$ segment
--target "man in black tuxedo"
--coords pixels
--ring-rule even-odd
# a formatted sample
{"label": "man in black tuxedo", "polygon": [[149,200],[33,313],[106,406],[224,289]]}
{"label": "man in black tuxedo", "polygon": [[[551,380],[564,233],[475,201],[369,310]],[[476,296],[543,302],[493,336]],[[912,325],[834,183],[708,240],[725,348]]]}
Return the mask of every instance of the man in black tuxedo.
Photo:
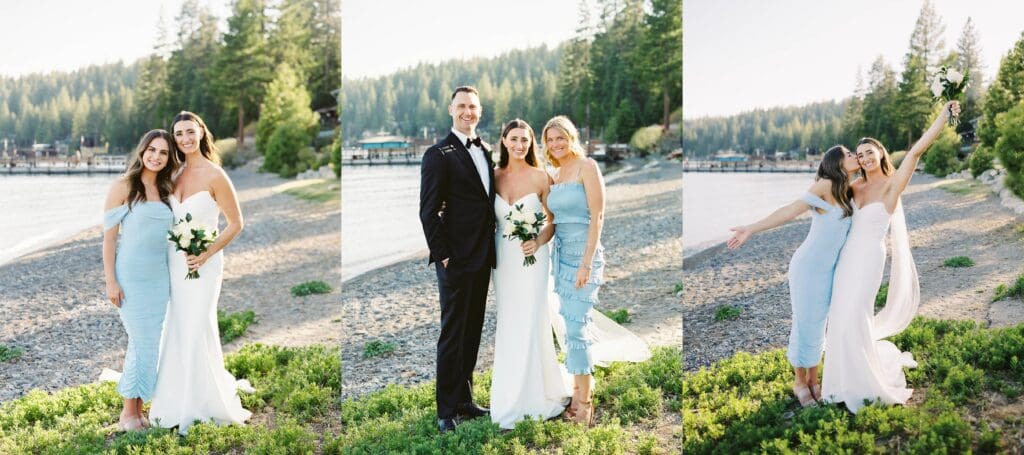
{"label": "man in black tuxedo", "polygon": [[486,297],[491,271],[496,262],[494,238],[496,222],[493,210],[495,198],[493,167],[489,146],[477,137],[475,129],[482,113],[478,91],[469,85],[455,88],[448,111],[453,120],[453,128],[447,137],[427,150],[423,157],[421,168],[420,217],[430,253],[429,263],[435,263],[440,298],[441,330],[437,345],[436,374],[436,392],[438,423],[441,433],[455,428],[457,418],[472,418],[488,415],[488,410],[472,403],[472,376],[476,363],[484,318]]}

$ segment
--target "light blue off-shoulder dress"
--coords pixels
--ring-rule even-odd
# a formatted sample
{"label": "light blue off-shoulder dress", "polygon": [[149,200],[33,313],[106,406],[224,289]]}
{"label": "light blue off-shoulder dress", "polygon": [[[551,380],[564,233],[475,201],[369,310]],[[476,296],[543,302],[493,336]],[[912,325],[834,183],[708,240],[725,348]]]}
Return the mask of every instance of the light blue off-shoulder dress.
{"label": "light blue off-shoulder dress", "polygon": [[[799,198],[811,206],[812,220],[808,236],[795,252],[790,262],[788,272],[793,316],[787,355],[792,366],[799,368],[810,368],[818,365],[822,354],[834,274],[839,254],[846,240],[851,224],[851,217],[844,217],[842,208],[830,204],[808,191]],[[825,213],[820,213],[812,208],[821,208]]]}
{"label": "light blue off-shoulder dress", "polygon": [[123,372],[117,387],[118,394],[127,399],[140,398],[147,402],[152,396],[156,382],[161,332],[170,294],[170,278],[167,259],[168,249],[167,232],[173,224],[173,215],[170,207],[162,202],[144,202],[134,202],[130,209],[126,204],[109,210],[104,214],[104,231],[120,225],[116,251],[115,268],[116,279],[124,294],[119,313],[128,336],[128,343]]}
{"label": "light blue off-shoulder dress", "polygon": [[575,286],[575,277],[585,249],[591,219],[583,184],[577,180],[552,185],[547,202],[548,207],[554,217],[555,231],[552,253],[552,273],[555,282],[554,289],[560,300],[560,314],[564,319],[566,327],[565,365],[568,372],[575,375],[593,374],[594,360],[591,350],[593,339],[588,333],[593,322],[588,312],[598,300],[598,291],[603,282],[604,259],[602,245],[598,244],[595,251],[588,283],[578,290]]}

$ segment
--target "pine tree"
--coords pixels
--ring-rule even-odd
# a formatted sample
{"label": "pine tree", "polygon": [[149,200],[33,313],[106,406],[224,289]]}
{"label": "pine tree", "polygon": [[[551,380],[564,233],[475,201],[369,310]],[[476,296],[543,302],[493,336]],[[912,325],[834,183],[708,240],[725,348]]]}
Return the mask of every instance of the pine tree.
{"label": "pine tree", "polygon": [[267,46],[267,18],[265,12],[265,5],[262,0],[236,0],[233,6],[233,15],[228,20],[228,31],[224,36],[224,45],[219,53],[214,80],[216,84],[217,94],[224,107],[237,111],[237,131],[236,136],[239,147],[244,146],[244,130],[246,122],[257,119],[259,106],[265,93],[265,87],[272,77],[270,71],[273,61]]}
{"label": "pine tree", "polygon": [[957,52],[958,56],[957,67],[971,78],[965,94],[965,98],[960,116],[964,120],[957,129],[962,132],[969,130],[971,126],[970,120],[976,118],[981,114],[984,74],[984,65],[981,56],[980,40],[972,19],[968,17],[957,43]]}

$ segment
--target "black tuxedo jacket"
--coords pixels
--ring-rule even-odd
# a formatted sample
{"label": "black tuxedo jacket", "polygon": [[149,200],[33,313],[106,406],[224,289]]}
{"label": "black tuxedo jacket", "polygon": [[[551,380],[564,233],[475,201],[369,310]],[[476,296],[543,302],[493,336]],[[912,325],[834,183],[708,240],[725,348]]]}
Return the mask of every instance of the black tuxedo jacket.
{"label": "black tuxedo jacket", "polygon": [[490,146],[484,143],[484,153],[488,166],[489,191],[485,191],[478,172],[467,149],[454,133],[450,133],[445,139],[429,148],[424,154],[421,165],[420,218],[430,253],[428,264],[449,259],[447,270],[451,272],[465,272],[478,270],[486,266],[494,269],[496,261],[494,239],[496,223],[494,212],[495,188]]}

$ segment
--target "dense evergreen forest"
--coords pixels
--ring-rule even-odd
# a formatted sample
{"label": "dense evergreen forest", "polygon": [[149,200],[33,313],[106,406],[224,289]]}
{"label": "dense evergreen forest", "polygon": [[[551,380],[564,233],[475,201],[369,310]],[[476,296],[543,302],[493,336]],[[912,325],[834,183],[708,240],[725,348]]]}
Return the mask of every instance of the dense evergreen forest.
{"label": "dense evergreen forest", "polygon": [[[0,78],[0,138],[7,139],[9,144],[24,148],[36,143],[68,142],[71,152],[80,144],[108,146],[112,152],[123,152],[133,147],[142,133],[153,128],[168,128],[172,116],[183,109],[202,115],[216,137],[241,137],[245,126],[260,120],[268,90],[276,81],[278,92],[301,91],[279,94],[286,100],[305,100],[305,110],[295,122],[311,129],[296,139],[306,141],[316,132],[309,119],[316,119],[313,111],[336,106],[336,91],[340,86],[340,6],[338,0],[235,0],[224,31],[219,21],[200,0],[186,0],[169,26],[160,21],[160,35],[150,55],[135,62],[92,66],[74,71]],[[272,132],[274,124],[262,127]],[[283,76],[294,81],[277,81]]]}
{"label": "dense evergreen forest", "polygon": [[519,116],[538,129],[552,116],[566,113],[583,129],[589,128],[591,137],[609,142],[627,142],[639,128],[653,124],[667,124],[682,102],[681,3],[676,0],[599,0],[595,11],[590,10],[586,1],[579,2],[578,26],[574,37],[554,48],[542,47],[508,52],[496,57],[420,64],[386,76],[345,80],[343,84],[343,136],[350,141],[382,131],[407,136],[434,138],[448,130],[452,124],[446,109],[453,89],[460,85],[475,85],[480,91],[485,113],[479,128],[493,138],[503,122]]}

